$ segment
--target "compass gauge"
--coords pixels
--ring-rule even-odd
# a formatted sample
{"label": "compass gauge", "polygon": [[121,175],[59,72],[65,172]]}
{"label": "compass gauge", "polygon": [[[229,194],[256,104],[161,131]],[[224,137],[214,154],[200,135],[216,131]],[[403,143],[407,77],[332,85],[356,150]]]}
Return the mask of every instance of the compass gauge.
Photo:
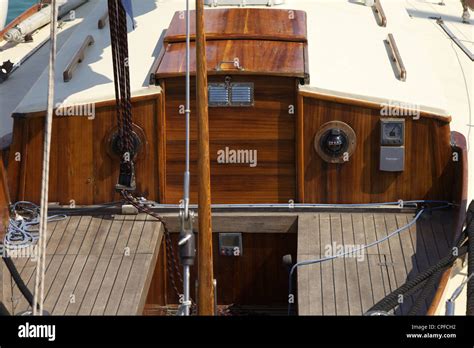
{"label": "compass gauge", "polygon": [[404,143],[404,120],[383,120],[381,124],[381,141],[382,145],[389,145],[402,146]]}

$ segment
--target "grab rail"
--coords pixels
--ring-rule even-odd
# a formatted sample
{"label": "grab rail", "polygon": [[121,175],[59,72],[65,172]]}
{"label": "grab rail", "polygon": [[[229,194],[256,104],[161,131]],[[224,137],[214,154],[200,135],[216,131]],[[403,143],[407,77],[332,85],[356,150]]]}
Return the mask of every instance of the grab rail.
{"label": "grab rail", "polygon": [[98,29],[103,29],[106,25],[108,17],[109,16],[108,11],[102,15],[98,21]]}
{"label": "grab rail", "polygon": [[389,33],[386,41],[389,46],[390,49],[392,54],[392,59],[396,66],[398,70],[399,75],[399,79],[402,81],[406,81],[407,76],[407,72],[402,59],[394,38],[393,34]]}
{"label": "grab rail", "polygon": [[381,4],[380,0],[375,0],[373,8],[373,10],[377,17],[379,26],[386,27],[387,23],[387,18]]}
{"label": "grab rail", "polygon": [[72,79],[74,71],[75,71],[77,67],[84,59],[86,49],[90,46],[94,44],[94,38],[90,35],[88,35],[81,46],[75,54],[63,73],[63,78],[64,82],[68,82]]}

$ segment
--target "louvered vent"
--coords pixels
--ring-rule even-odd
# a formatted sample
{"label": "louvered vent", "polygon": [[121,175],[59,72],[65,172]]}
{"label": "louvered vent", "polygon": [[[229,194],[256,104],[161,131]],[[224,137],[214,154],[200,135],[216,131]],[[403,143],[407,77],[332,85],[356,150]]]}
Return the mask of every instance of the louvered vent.
{"label": "louvered vent", "polygon": [[249,83],[236,83],[231,85],[231,102],[233,106],[249,106],[253,105],[253,84]]}
{"label": "louvered vent", "polygon": [[224,107],[222,106],[238,107],[253,106],[254,102],[254,83],[232,83],[228,84],[214,83],[210,83],[208,88],[209,92],[209,107]]}
{"label": "louvered vent", "polygon": [[226,85],[227,84],[214,84],[210,83],[208,88],[209,92],[209,106],[212,107],[225,106],[229,105],[229,91]]}

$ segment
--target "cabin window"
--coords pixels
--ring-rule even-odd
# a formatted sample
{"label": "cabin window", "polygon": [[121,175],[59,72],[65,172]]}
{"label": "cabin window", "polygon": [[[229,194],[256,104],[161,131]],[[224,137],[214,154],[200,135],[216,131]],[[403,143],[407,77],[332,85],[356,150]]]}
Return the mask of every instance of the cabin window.
{"label": "cabin window", "polygon": [[223,107],[227,106],[232,107],[246,107],[253,106],[254,102],[254,83],[209,83],[208,89],[209,99],[209,107]]}

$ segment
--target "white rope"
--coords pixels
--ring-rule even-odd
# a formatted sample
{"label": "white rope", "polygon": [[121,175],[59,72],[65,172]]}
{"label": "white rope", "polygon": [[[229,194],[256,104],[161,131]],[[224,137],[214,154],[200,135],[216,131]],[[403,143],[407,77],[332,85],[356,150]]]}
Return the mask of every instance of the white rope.
{"label": "white rope", "polygon": [[[33,252],[31,248],[36,245],[39,238],[39,230],[38,226],[40,221],[39,217],[40,211],[40,207],[31,202],[23,201],[13,203],[13,214],[9,221],[9,226],[3,240],[5,251],[8,252],[23,249],[27,249],[32,252]],[[63,214],[59,215],[48,216],[48,222],[54,222],[63,220],[67,218],[67,216]]]}
{"label": "white rope", "polygon": [[37,259],[36,276],[34,298],[33,315],[43,315],[44,291],[45,269],[47,231],[48,213],[48,199],[49,177],[52,123],[53,119],[54,97],[54,86],[57,36],[58,0],[51,0],[51,6],[50,48],[48,92],[48,107],[45,125],[43,161],[42,168],[42,180],[39,229],[39,251],[40,255]]}

